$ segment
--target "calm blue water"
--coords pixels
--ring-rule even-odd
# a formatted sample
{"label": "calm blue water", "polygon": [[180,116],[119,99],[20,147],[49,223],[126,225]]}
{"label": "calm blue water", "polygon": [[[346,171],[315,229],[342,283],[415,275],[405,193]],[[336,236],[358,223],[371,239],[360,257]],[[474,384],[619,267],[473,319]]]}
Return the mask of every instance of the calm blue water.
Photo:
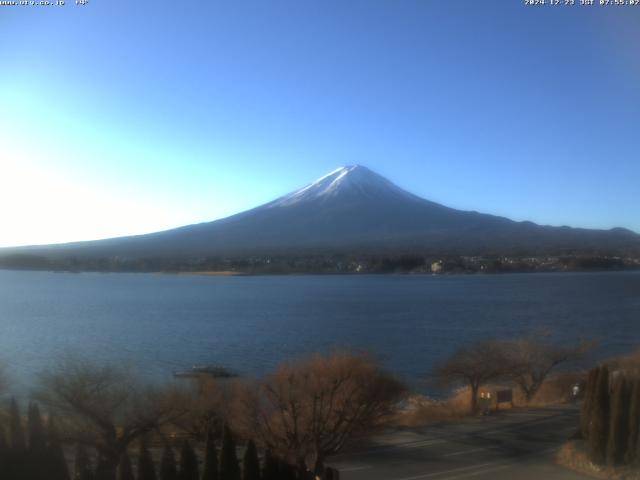
{"label": "calm blue water", "polygon": [[0,271],[0,356],[15,383],[31,384],[37,372],[48,367],[62,352],[88,354],[97,359],[130,362],[141,373],[156,380],[169,378],[172,371],[195,364],[216,363],[253,375],[263,374],[278,362],[308,353],[348,346],[379,353],[387,367],[410,380],[419,389],[433,363],[468,342],[484,338],[512,336],[551,326],[558,338],[597,337],[601,339],[600,357],[622,353],[640,347],[640,273],[532,274],[480,276],[298,276],[219,277],[125,274],[24,272]]}

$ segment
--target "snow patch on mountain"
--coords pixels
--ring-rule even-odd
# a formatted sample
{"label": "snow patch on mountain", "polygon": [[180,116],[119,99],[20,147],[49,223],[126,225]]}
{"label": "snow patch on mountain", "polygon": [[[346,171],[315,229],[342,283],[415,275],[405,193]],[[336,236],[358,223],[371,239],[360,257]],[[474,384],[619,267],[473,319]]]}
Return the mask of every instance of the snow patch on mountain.
{"label": "snow patch on mountain", "polygon": [[365,167],[360,165],[350,165],[341,167],[327,174],[308,185],[276,200],[267,205],[270,208],[290,206],[304,202],[313,201],[321,201],[341,195],[359,196],[370,198],[375,197],[379,198],[390,197],[401,197],[414,200],[418,198],[412,194],[398,187],[388,180]]}

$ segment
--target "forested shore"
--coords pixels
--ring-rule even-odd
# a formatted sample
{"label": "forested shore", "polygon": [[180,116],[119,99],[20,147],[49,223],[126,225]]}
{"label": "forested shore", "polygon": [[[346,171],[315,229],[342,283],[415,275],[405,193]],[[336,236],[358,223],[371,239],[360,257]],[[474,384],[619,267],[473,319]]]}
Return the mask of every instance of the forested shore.
{"label": "forested shore", "polygon": [[571,254],[552,256],[515,256],[493,255],[488,256],[426,255],[403,254],[397,255],[331,255],[327,254],[311,255],[216,257],[190,259],[180,258],[127,258],[115,257],[93,258],[71,257],[50,257],[26,254],[0,255],[0,268],[18,270],[40,270],[66,272],[92,271],[97,272],[159,272],[163,273],[222,272],[229,274],[259,275],[302,274],[445,274],[567,272],[610,271],[640,270],[640,258],[632,256],[583,255]]}

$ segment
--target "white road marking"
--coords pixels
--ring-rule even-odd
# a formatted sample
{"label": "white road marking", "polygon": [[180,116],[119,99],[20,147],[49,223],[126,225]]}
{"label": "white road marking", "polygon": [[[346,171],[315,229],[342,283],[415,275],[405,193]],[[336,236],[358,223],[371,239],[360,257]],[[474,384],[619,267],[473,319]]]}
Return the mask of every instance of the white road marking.
{"label": "white road marking", "polygon": [[420,448],[420,447],[432,445],[437,444],[445,443],[449,440],[426,440],[428,441],[417,442],[410,444],[403,444],[391,448]]}
{"label": "white road marking", "polygon": [[360,466],[353,466],[349,467],[343,468],[336,467],[338,468],[340,472],[349,472],[367,469],[372,468],[370,465],[362,465]]}
{"label": "white road marking", "polygon": [[501,465],[496,467],[483,470],[477,472],[467,473],[450,477],[445,477],[439,480],[452,480],[469,477],[476,476],[501,470],[504,470],[513,466],[517,464],[511,463],[509,464]]}
{"label": "white road marking", "polygon": [[[334,456],[334,461],[344,458],[346,460],[352,456],[369,457],[374,456],[380,452],[396,451],[406,449],[417,449],[434,445],[456,442],[457,440],[467,439],[470,435],[474,436],[478,436],[499,434],[508,436],[516,434],[521,430],[533,424],[537,425],[549,422],[562,421],[563,419],[557,417],[566,417],[566,415],[559,415],[558,414],[533,422],[516,422],[504,423],[498,422],[492,426],[497,427],[491,430],[485,430],[474,428],[478,425],[461,424],[455,425],[451,425],[453,434],[435,439],[434,438],[404,442],[380,444],[358,452],[354,452],[350,454],[343,454]],[[575,425],[558,430],[560,432],[575,430]],[[455,427],[473,427],[466,431],[454,430]],[[443,457],[460,455],[464,452],[455,452],[451,454],[440,455]],[[488,448],[480,449],[481,450],[491,450],[494,448]],[[430,477],[417,476],[416,479]],[[521,412],[520,415],[527,415],[527,412]],[[396,479],[399,480],[411,480],[412,476],[408,479]]]}
{"label": "white road marking", "polygon": [[405,477],[394,480],[418,480],[432,477],[436,476],[445,475],[451,473],[461,472],[478,468],[492,466],[497,464],[494,462],[489,463],[467,466],[468,467],[461,467],[449,470],[443,471],[433,472],[426,474],[419,475],[410,477]]}
{"label": "white road marking", "polygon": [[370,456],[375,455],[381,452],[385,452],[403,449],[408,449],[419,448],[436,444],[440,444],[449,442],[449,439],[440,439],[438,440],[432,440],[416,441],[412,443],[406,443],[386,445],[384,446],[380,445],[369,449],[351,454],[344,454],[336,455],[332,457],[334,460],[346,457],[354,456]]}
{"label": "white road marking", "polygon": [[[503,427],[499,429],[487,431],[482,431],[480,430],[475,433],[480,435],[502,433],[500,434],[510,433],[512,434],[532,425],[527,424],[513,423],[506,426],[508,427]],[[555,422],[558,420],[555,418],[549,418],[534,422],[536,426],[544,423]],[[520,426],[520,428],[507,428],[512,426],[516,427]]]}
{"label": "white road marking", "polygon": [[523,416],[536,417],[549,417],[549,414],[545,412],[516,412],[512,413],[508,413],[506,418],[511,417],[519,417]]}
{"label": "white road marking", "polygon": [[462,451],[441,455],[444,457],[448,457],[461,455],[480,451],[484,451],[488,449],[482,448],[475,448],[477,449],[473,449]]}
{"label": "white road marking", "polygon": [[[451,480],[464,477],[475,476],[519,465],[521,465],[521,461],[512,461],[508,462],[491,462],[482,464],[478,464],[444,471],[433,472],[416,476],[399,478],[394,480],[418,480],[442,476],[452,473],[459,473],[461,474],[442,478],[439,480]],[[549,448],[530,455],[526,455],[526,458],[530,458],[544,455],[550,452],[558,450],[556,448]],[[474,470],[474,469],[479,471],[471,472],[467,472],[470,470]],[[483,467],[489,467],[488,469]]]}

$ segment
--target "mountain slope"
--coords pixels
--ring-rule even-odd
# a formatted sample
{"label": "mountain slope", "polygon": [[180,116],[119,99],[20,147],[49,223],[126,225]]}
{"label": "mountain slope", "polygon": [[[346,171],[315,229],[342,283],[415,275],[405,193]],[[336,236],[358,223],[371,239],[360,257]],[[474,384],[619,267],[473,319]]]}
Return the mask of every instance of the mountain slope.
{"label": "mountain slope", "polygon": [[7,253],[26,252],[43,255],[89,257],[117,256],[124,258],[161,257],[191,258],[220,255],[333,253],[338,252],[400,253],[413,252],[473,254],[513,254],[531,255],[568,252],[601,253],[640,252],[640,236],[625,229],[594,230],[541,226],[528,222],[515,222],[502,217],[452,209],[423,199],[403,190],[381,176],[362,166],[348,166],[337,169],[305,187],[259,207],[219,220],[146,235],[52,246],[11,249]]}

